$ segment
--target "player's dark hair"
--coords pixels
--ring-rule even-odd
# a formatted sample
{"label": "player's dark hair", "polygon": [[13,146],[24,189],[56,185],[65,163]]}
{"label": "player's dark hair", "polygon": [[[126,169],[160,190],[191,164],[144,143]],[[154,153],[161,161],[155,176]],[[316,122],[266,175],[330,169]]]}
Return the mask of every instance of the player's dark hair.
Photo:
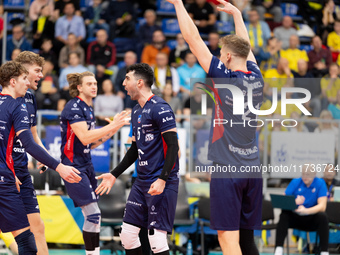
{"label": "player's dark hair", "polygon": [[11,79],[13,78],[17,79],[20,75],[25,74],[23,73],[28,74],[28,72],[26,68],[21,64],[15,61],[11,61],[7,62],[0,67],[0,84],[4,87],[5,87],[9,86],[10,82]]}
{"label": "player's dark hair", "polygon": [[151,88],[152,85],[154,81],[154,73],[151,67],[147,64],[143,63],[138,63],[140,64],[135,64],[128,67],[126,73],[133,72],[134,72],[133,74],[136,79],[142,79],[146,85],[147,86]]}
{"label": "player's dark hair", "polygon": [[67,75],[67,80],[69,84],[69,93],[71,97],[74,97],[79,96],[79,91],[77,87],[77,86],[82,84],[83,80],[83,78],[87,76],[91,76],[95,77],[95,76],[92,72],[86,71],[82,73],[72,73]]}
{"label": "player's dark hair", "polygon": [[30,51],[23,51],[16,57],[15,61],[21,64],[26,65],[35,65],[35,64],[41,67],[43,67],[44,63],[45,62],[43,57],[42,57],[37,54]]}
{"label": "player's dark hair", "polygon": [[221,38],[220,41],[222,45],[222,47],[224,46],[229,50],[231,51],[236,55],[242,58],[247,59],[248,56],[250,51],[251,47],[248,41],[237,35],[233,34],[232,35],[228,35]]}

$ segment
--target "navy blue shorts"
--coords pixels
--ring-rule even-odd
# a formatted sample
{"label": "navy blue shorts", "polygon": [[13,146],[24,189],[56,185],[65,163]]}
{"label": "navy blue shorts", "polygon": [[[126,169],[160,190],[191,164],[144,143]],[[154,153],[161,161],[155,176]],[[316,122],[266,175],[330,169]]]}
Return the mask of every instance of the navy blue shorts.
{"label": "navy blue shorts", "polygon": [[82,179],[79,183],[68,183],[68,182],[64,180],[65,185],[67,192],[69,196],[73,201],[76,207],[80,207],[98,201],[99,196],[94,193],[96,192],[94,192],[97,187],[97,181],[95,178],[95,173],[94,168],[92,164],[86,166],[81,168],[80,167],[76,167],[81,173],[80,175]]}
{"label": "navy blue shorts", "polygon": [[17,174],[18,179],[21,181],[22,185],[20,185],[20,194],[25,207],[26,211],[27,214],[38,213],[40,213],[39,207],[36,195],[32,181],[31,177],[28,171],[27,170],[27,174],[23,175],[19,174],[18,176]]}
{"label": "navy blue shorts", "polygon": [[20,195],[15,186],[8,190],[0,189],[0,228],[2,232],[9,232],[22,229],[30,226],[29,224],[25,209],[24,204]]}
{"label": "navy blue shorts", "polygon": [[133,185],[126,204],[123,221],[139,227],[145,227],[143,228],[162,230],[171,233],[172,231],[176,208],[178,191],[178,181],[174,181],[170,183],[166,183],[166,186],[162,194],[153,196],[147,193],[151,185],[142,185],[137,178]]}
{"label": "navy blue shorts", "polygon": [[262,209],[262,178],[211,178],[210,189],[211,215],[211,227],[216,230],[232,231],[242,229],[261,229]]}

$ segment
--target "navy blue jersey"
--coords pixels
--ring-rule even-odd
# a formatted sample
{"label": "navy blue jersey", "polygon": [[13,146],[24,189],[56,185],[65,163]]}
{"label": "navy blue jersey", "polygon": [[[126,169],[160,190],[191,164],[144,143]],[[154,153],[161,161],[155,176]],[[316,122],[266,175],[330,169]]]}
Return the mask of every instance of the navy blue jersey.
{"label": "navy blue jersey", "polygon": [[12,155],[15,133],[21,130],[29,129],[29,119],[27,110],[27,106],[25,103],[21,103],[9,95],[0,94],[0,188],[12,187],[16,187],[12,185],[15,183],[15,177],[14,164]]}
{"label": "navy blue jersey", "polygon": [[[163,139],[161,133],[171,129],[176,128],[175,116],[170,106],[164,100],[157,96],[151,96],[142,109],[138,103],[133,109],[131,119],[133,131],[133,136],[135,136],[138,152],[137,179],[150,182],[155,181],[160,175],[164,165],[167,148],[166,144]],[[177,157],[176,162],[169,176],[168,181],[174,180],[178,179],[179,162]]]}
{"label": "navy blue jersey", "polygon": [[70,100],[65,106],[61,114],[60,120],[61,132],[61,162],[64,164],[79,167],[83,166],[87,164],[91,163],[91,157],[90,150],[91,144],[84,146],[74,133],[70,125],[77,122],[86,121],[89,130],[95,129],[95,121],[94,112],[92,106],[88,106],[83,100],[77,97]]}
{"label": "navy blue jersey", "polygon": [[[256,139],[256,121],[251,122],[249,127],[248,121],[252,119],[256,119],[256,115],[250,112],[248,105],[248,87],[252,88],[253,100],[253,107],[259,110],[263,100],[263,88],[264,82],[259,68],[256,63],[247,60],[247,66],[248,72],[238,71],[232,71],[226,68],[224,64],[217,58],[213,56],[208,75],[220,84],[230,84],[235,86],[243,92],[244,98],[244,115],[233,115],[233,96],[230,90],[225,88],[217,89],[222,103],[217,105],[213,110],[213,115],[210,133],[210,141],[209,145],[208,158],[213,161],[220,164],[234,166],[238,168],[241,166],[255,166],[260,164],[259,151]],[[213,125],[214,119],[223,119],[229,122],[223,125]],[[216,79],[217,78],[223,78],[223,82]],[[235,123],[231,126],[230,122]]]}

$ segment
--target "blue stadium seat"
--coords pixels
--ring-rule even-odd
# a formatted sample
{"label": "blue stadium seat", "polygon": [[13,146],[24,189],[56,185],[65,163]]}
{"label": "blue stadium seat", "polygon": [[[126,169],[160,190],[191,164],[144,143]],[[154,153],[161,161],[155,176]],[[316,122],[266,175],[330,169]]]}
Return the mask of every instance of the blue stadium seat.
{"label": "blue stadium seat", "polygon": [[140,27],[141,26],[146,23],[146,22],[145,18],[137,18],[137,20],[135,28],[136,32],[138,32]]}
{"label": "blue stadium seat", "polygon": [[134,38],[128,38],[118,37],[113,40],[114,45],[115,43],[116,49],[117,54],[122,53],[124,53],[128,51],[135,51],[135,45],[136,43]]}
{"label": "blue stadium seat", "polygon": [[177,44],[177,41],[175,40],[168,40],[167,42],[167,46],[171,49],[172,49],[176,48]]}
{"label": "blue stadium seat", "polygon": [[96,37],[89,37],[86,39],[86,43],[88,43],[88,44],[96,40]]}
{"label": "blue stadium seat", "polygon": [[179,24],[177,19],[163,19],[162,22],[162,30],[166,37],[167,36],[176,36],[176,34],[180,33],[180,31]]}
{"label": "blue stadium seat", "polygon": [[4,8],[13,9],[24,9],[25,7],[25,0],[4,0],[3,3]]}
{"label": "blue stadium seat", "polygon": [[281,3],[281,8],[284,16],[288,16],[292,17],[293,20],[302,20],[302,16],[298,15],[297,16],[298,10],[298,5],[294,3]]}
{"label": "blue stadium seat", "polygon": [[157,5],[157,14],[162,15],[175,15],[175,10],[174,5],[170,3],[165,0],[157,0],[156,7]]}
{"label": "blue stadium seat", "polygon": [[232,23],[231,22],[223,21],[217,21],[216,24],[217,28],[217,32],[220,34],[229,34],[233,32],[234,32],[234,27]]}
{"label": "blue stadium seat", "polygon": [[299,49],[300,47],[300,50],[305,50],[307,53],[313,49],[314,48],[310,45],[300,45]]}

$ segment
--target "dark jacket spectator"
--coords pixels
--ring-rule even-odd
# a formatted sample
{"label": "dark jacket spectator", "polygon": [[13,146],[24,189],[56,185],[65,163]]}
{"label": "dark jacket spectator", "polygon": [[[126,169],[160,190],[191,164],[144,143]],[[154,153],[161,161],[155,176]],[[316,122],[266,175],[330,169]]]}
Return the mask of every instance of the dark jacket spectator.
{"label": "dark jacket spectator", "polygon": [[53,39],[54,39],[55,33],[55,24],[50,18],[52,13],[50,12],[50,8],[48,5],[44,5],[46,6],[43,6],[40,12],[38,19],[34,21],[32,25],[33,40],[32,47],[36,49],[40,49],[41,46],[44,38]]}
{"label": "dark jacket spectator", "polygon": [[264,0],[253,0],[253,5],[257,10],[260,16],[260,20],[264,20],[264,15],[267,11],[268,12],[273,15],[273,18],[275,22],[281,22],[282,18],[281,0],[266,1]]}
{"label": "dark jacket spectator", "polygon": [[308,70],[312,72],[315,77],[321,77],[327,74],[328,73],[328,69],[330,65],[332,62],[332,54],[330,50],[322,47],[322,42],[320,37],[319,36],[315,36],[312,40],[312,42],[313,50],[309,51],[308,54],[309,61],[308,64]]}
{"label": "dark jacket spectator", "polygon": [[7,41],[6,59],[9,60],[11,60],[11,55],[13,50],[18,48],[19,49],[22,51],[31,51],[32,49],[32,47],[25,37],[24,31],[22,26],[21,25],[17,25],[13,27],[12,31],[13,35],[12,38],[8,38]]}
{"label": "dark jacket spectator", "polygon": [[188,8],[188,12],[190,16],[194,21],[194,22],[198,28],[198,30],[202,33],[207,33],[212,32],[213,28],[214,30],[214,25],[216,21],[216,16],[214,12],[214,10],[211,4],[207,3],[206,0],[195,0],[195,3],[191,4]]}
{"label": "dark jacket spectator", "polygon": [[87,37],[94,37],[95,33],[95,30],[104,29],[109,33],[109,25],[106,23],[105,18],[105,7],[101,0],[94,0],[92,6],[88,6],[85,11],[83,16],[85,23],[87,27]]}

